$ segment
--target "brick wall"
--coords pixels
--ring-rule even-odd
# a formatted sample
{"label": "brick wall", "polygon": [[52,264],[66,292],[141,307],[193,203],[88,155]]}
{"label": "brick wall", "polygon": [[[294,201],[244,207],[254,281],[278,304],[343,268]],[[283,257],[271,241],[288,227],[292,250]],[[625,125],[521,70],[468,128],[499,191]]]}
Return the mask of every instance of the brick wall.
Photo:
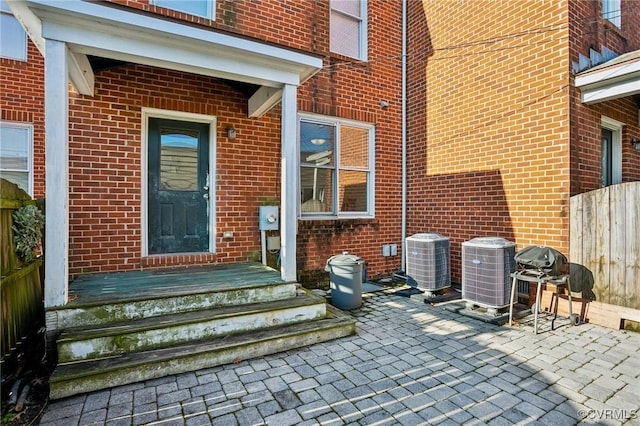
{"label": "brick wall", "polygon": [[[322,6],[318,15],[318,28],[315,40],[317,52],[325,56],[323,70],[300,88],[299,95],[299,110],[343,118],[375,123],[376,192],[375,219],[355,220],[301,220],[298,224],[298,265],[301,280],[312,284],[325,279],[324,267],[327,259],[332,255],[347,251],[363,258],[368,264],[369,277],[381,277],[400,267],[400,258],[391,259],[382,257],[382,244],[393,243],[400,245],[401,227],[401,8],[401,2],[386,2],[377,1],[368,3],[369,61],[362,63],[329,52],[328,2],[314,2]],[[389,108],[381,109],[379,105],[380,100],[388,102]]]}
{"label": "brick wall", "polygon": [[[257,219],[257,207],[280,197],[280,113],[277,107],[258,120],[246,118],[246,96],[216,79],[133,65],[96,72],[96,97],[70,94],[70,274],[100,272],[199,263],[244,261],[254,257],[260,246]],[[299,110],[369,122],[376,124],[376,218],[371,220],[327,221],[302,221],[299,235],[298,266],[314,274],[323,271],[326,258],[346,249],[365,257],[373,274],[380,274],[386,266],[380,252],[382,243],[399,243],[400,227],[400,2],[372,2],[369,7],[369,62],[364,64],[329,52],[329,2],[287,2],[217,1],[216,22],[149,5],[147,1],[115,0],[113,7],[134,8],[201,25],[324,56],[325,69],[299,89]],[[214,115],[218,118],[217,161],[217,254],[208,254],[141,257],[141,204],[142,178],[141,107],[149,107]],[[29,63],[2,65],[2,118],[36,122],[36,194],[44,195],[43,60],[31,45]],[[226,139],[225,127],[233,123],[238,135],[234,141]],[[222,239],[223,231],[233,231],[234,239]],[[390,107],[383,111],[377,104],[381,100],[388,102]],[[24,80],[23,85],[12,84]]]}
{"label": "brick wall", "polygon": [[[258,206],[266,200],[278,197],[280,169],[279,159],[280,145],[279,115],[276,110],[259,119],[248,119],[245,96],[223,83],[211,78],[141,66],[129,66],[96,73],[95,97],[72,95],[70,102],[70,274],[136,269],[148,266],[162,266],[217,262],[237,262],[250,260],[260,248],[257,216]],[[141,258],[142,126],[142,107],[217,116],[216,163],[217,219],[216,240],[217,254],[183,254]],[[226,138],[226,126],[233,124],[237,132],[237,139]],[[233,239],[222,239],[223,231],[233,231]]]}
{"label": "brick wall", "polygon": [[44,187],[45,183],[44,166],[45,161],[44,152],[44,61],[34,44],[29,41],[27,45],[27,62],[0,58],[0,117],[2,120],[33,124],[34,147],[33,156],[34,184],[34,198],[44,198]]}
{"label": "brick wall", "polygon": [[328,30],[326,24],[329,14],[328,2],[318,1],[260,1],[216,0],[215,21],[148,4],[150,0],[107,0],[118,6],[134,8],[165,16],[172,19],[191,22],[196,25],[206,26],[232,33],[245,35],[267,42],[310,52],[323,51],[328,47],[317,40],[328,37]]}
{"label": "brick wall", "polygon": [[[426,82],[426,93],[411,94],[419,102],[410,109],[410,121],[414,123],[409,140],[411,146],[409,162],[408,235],[419,232],[437,232],[451,238],[452,279],[459,282],[461,270],[461,242],[480,236],[499,236],[516,242],[520,248],[534,244],[550,245],[566,253],[568,249],[569,138],[568,106],[569,79],[567,2],[541,2],[535,1],[501,2],[499,7],[487,7],[487,2],[467,2],[463,8],[455,1],[423,2],[424,19],[413,4],[413,16],[426,22],[428,33],[414,36],[414,46],[418,47],[422,36],[426,55],[426,68],[419,56],[411,69],[412,75]],[[426,118],[424,131],[419,122]]]}
{"label": "brick wall", "polygon": [[[632,138],[640,138],[639,107],[640,100],[627,98],[588,105],[582,104],[580,90],[573,89],[571,95],[572,118],[571,123],[571,195],[597,189],[601,187],[601,117],[605,116],[624,123],[622,134],[622,181],[627,182],[640,180],[640,152],[634,151],[630,142]],[[622,24],[620,29],[602,19],[601,1],[569,2],[570,23],[573,29],[570,47],[570,56],[572,61],[578,61],[579,53],[588,57],[590,48],[600,51],[603,46],[620,54],[640,49],[640,2],[633,0],[622,0],[621,5],[621,16]]]}

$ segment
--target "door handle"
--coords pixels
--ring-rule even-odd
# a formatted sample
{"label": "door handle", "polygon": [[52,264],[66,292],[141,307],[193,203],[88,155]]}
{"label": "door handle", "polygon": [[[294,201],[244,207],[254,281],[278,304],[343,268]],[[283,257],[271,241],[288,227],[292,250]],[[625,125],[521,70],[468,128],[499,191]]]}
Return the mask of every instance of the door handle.
{"label": "door handle", "polygon": [[207,193],[205,193],[202,195],[204,199],[209,199],[209,194]]}

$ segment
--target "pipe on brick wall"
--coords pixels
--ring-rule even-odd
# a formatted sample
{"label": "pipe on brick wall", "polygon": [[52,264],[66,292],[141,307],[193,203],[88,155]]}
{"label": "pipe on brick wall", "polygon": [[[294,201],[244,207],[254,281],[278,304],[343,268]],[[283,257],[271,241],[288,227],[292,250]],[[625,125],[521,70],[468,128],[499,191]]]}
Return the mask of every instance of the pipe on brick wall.
{"label": "pipe on brick wall", "polygon": [[401,270],[405,272],[406,228],[407,200],[407,143],[406,139],[407,135],[406,110],[407,105],[406,94],[407,62],[406,64],[407,42],[407,0],[402,0],[402,83],[401,94],[402,98],[401,103],[401,129],[402,151],[402,177],[401,200],[402,207],[401,214]]}

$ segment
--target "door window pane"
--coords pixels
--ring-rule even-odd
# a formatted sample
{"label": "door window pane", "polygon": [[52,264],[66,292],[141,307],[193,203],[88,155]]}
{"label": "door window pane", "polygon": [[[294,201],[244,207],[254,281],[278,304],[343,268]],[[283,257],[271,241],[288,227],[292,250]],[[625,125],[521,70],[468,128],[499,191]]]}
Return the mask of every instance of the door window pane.
{"label": "door window pane", "polygon": [[160,167],[160,190],[187,191],[198,191],[198,186],[197,178],[198,174],[198,134],[177,133],[169,131],[163,131],[161,134]]}

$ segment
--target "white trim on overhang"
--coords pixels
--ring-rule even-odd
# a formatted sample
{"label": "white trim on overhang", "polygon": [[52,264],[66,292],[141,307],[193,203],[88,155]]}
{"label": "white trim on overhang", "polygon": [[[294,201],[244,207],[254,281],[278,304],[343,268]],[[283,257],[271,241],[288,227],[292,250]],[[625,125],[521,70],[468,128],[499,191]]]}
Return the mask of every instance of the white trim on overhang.
{"label": "white trim on overhang", "polygon": [[599,102],[631,96],[636,94],[640,94],[640,49],[620,56],[610,60],[594,68],[582,72],[576,75],[575,80],[575,87],[581,89],[582,98],[582,102],[586,104],[591,104]]}
{"label": "white trim on overhang", "polygon": [[[70,65],[70,79],[79,93],[91,95],[93,91],[93,77],[82,55],[90,55],[215,77],[280,89],[286,84],[298,86],[322,68],[322,58],[260,42],[178,22],[105,3],[88,2],[76,0],[9,0],[8,4],[29,35],[44,55],[44,39],[50,39],[65,42],[75,58]],[[252,108],[263,113],[278,102],[271,97],[265,97],[270,104]]]}

